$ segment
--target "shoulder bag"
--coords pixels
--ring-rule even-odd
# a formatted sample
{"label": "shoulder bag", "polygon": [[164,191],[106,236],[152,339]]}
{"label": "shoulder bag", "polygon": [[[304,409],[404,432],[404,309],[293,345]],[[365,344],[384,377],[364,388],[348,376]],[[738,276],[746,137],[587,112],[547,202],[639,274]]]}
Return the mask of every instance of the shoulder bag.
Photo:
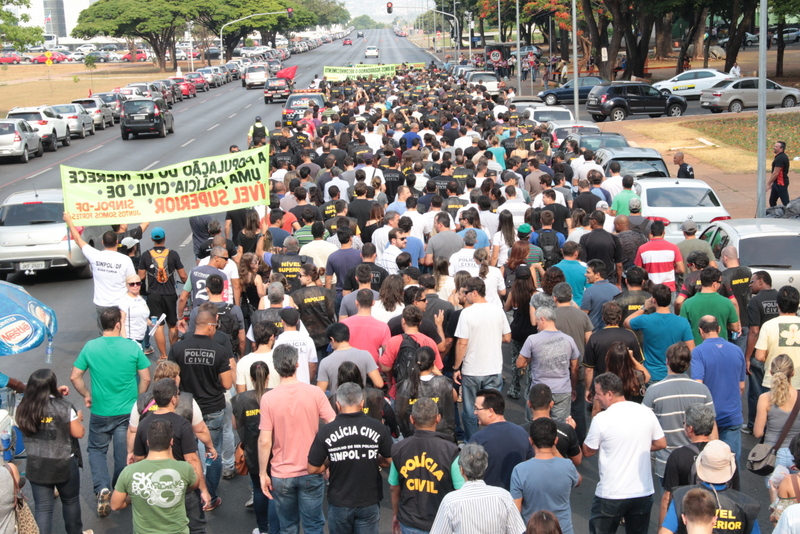
{"label": "shoulder bag", "polygon": [[784,425],[780,435],[774,445],[769,445],[762,443],[757,444],[750,452],[747,459],[747,469],[755,474],[762,476],[767,476],[771,475],[775,468],[777,453],[785,439],[797,416],[800,411],[800,393],[798,393],[794,406]]}
{"label": "shoulder bag", "polygon": [[12,471],[8,465],[4,463],[4,467],[9,471],[14,485],[15,507],[15,518],[18,534],[39,534],[39,529],[32,512],[18,486]]}

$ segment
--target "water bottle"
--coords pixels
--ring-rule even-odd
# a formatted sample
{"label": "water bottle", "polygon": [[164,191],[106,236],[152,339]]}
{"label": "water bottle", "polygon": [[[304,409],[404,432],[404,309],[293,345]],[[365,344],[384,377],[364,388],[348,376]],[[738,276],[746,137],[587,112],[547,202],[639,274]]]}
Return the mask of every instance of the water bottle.
{"label": "water bottle", "polygon": [[9,462],[13,460],[13,453],[11,449],[11,435],[7,430],[3,430],[0,434],[0,444],[2,447],[3,455],[3,459],[5,462]]}
{"label": "water bottle", "polygon": [[53,339],[52,335],[49,335],[45,354],[46,354],[45,363],[47,364],[51,364],[52,362],[53,348]]}
{"label": "water bottle", "polygon": [[208,468],[213,464],[213,460],[211,457],[207,456],[205,460],[206,468]]}

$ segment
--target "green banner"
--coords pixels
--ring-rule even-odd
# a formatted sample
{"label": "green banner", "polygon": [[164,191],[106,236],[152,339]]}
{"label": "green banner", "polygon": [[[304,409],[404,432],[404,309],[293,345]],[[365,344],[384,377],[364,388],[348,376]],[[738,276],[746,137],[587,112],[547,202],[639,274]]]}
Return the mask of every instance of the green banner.
{"label": "green banner", "polygon": [[77,225],[89,226],[175,219],[204,214],[209,214],[269,203],[269,146],[263,148],[197,159],[147,171],[100,171],[61,166],[62,189],[64,194],[64,210],[69,212]]}

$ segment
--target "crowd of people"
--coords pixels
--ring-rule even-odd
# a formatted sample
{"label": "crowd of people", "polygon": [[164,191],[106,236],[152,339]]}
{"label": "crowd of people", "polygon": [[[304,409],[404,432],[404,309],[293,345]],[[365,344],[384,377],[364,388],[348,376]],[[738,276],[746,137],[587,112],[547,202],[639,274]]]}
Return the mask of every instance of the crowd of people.
{"label": "crowd of people", "polygon": [[[224,224],[207,214],[190,217],[195,265],[186,267],[161,226],[116,226],[103,234],[99,251],[86,243],[67,212],[63,215],[74,239],[92,265],[99,336],[87,342],[73,364],[71,388],[91,411],[87,451],[99,517],[132,504],[135,533],[203,533],[207,514],[224,504],[221,479],[249,475],[254,493],[246,506],[254,508],[257,533],[337,533],[379,533],[385,469],[388,476],[394,533],[572,534],[576,520],[570,509],[570,492],[582,482],[581,460],[598,454],[600,471],[587,528],[593,534],[646,533],[655,513],[664,532],[712,532],[758,533],[759,501],[739,491],[743,433],[751,433],[778,449],[776,472],[767,482],[781,533],[798,532],[796,465],[800,465],[800,424],[797,420],[800,348],[796,341],[800,293],[792,286],[773,288],[769,273],[740,266],[735,247],[712,250],[691,220],[683,224],[681,243],[666,241],[664,222],[645,218],[631,178],[612,162],[607,173],[594,162],[592,151],[572,144],[559,151],[545,125],[524,121],[513,104],[440,73],[400,70],[394,78],[320,82],[326,110],[309,109],[298,123],[269,130],[258,117],[247,138],[250,146],[270,145],[270,205],[227,212]],[[16,415],[28,447],[26,476],[33,488],[35,517],[42,534],[52,533],[53,491],[59,491],[67,534],[83,533],[79,495],[83,416],[51,370],[43,369],[8,385],[26,393]],[[526,428],[505,419],[506,406],[519,398],[526,411]],[[19,473],[0,469],[0,482],[7,489]],[[6,505],[0,515],[0,533],[10,532]],[[662,501],[654,503],[655,483],[664,488]]]}

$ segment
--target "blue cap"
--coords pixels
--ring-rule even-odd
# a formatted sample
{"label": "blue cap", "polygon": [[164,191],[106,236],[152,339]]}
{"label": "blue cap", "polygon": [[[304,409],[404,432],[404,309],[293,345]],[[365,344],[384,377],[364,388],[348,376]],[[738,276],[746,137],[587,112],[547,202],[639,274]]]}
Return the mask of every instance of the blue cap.
{"label": "blue cap", "polygon": [[165,239],[165,232],[163,228],[159,227],[154,227],[151,232],[151,236],[152,240],[156,241],[160,241],[164,239]]}

